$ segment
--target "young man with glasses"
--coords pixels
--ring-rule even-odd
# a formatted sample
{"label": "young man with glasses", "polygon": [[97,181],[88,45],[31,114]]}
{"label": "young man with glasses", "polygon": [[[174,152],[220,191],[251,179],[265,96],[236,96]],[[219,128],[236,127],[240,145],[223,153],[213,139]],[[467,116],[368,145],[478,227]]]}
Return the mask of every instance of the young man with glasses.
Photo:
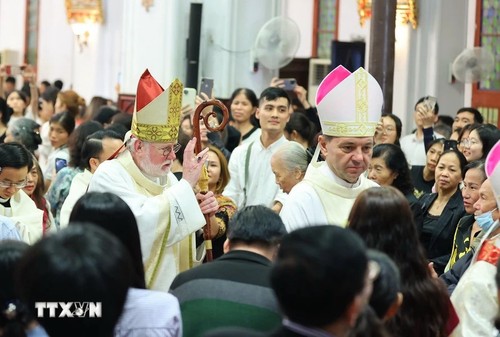
{"label": "young man with glasses", "polygon": [[197,256],[194,233],[205,225],[204,214],[213,215],[218,209],[218,204],[212,191],[205,194],[195,193],[193,189],[197,184],[203,166],[208,157],[208,148],[195,155],[194,151],[195,141],[194,137],[187,145],[184,153],[183,170],[183,177],[179,182],[170,170],[179,148],[177,141],[181,116],[182,84],[176,79],[167,90],[163,89],[150,74],[147,70],[141,77],[137,90],[136,103],[130,136],[126,136],[126,149],[116,159],[103,162],[96,170],[90,182],[88,191],[110,192],[120,196],[132,210],[137,220],[145,269],[147,287],[154,290],[168,291],[172,281],[179,272],[189,269],[197,262],[201,261],[204,256]]}
{"label": "young man with glasses", "polygon": [[43,233],[43,211],[38,209],[32,199],[21,190],[27,185],[27,176],[33,165],[32,156],[30,152],[22,145],[18,143],[4,143],[0,145],[0,215],[6,216],[12,219],[22,239],[28,244],[32,244],[42,237]]}

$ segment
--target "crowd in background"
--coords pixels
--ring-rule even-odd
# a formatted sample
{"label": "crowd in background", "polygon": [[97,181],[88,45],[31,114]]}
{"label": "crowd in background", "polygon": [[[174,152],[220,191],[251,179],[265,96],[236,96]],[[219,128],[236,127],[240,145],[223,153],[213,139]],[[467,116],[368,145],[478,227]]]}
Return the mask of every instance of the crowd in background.
{"label": "crowd in background", "polygon": [[[103,319],[96,322],[89,319],[83,330],[73,335],[118,336],[223,336],[263,336],[278,328],[272,336],[317,336],[303,327],[330,327],[341,336],[449,336],[460,320],[462,332],[471,315],[463,308],[477,305],[461,280],[469,266],[474,265],[481,242],[497,234],[500,215],[495,195],[500,189],[486,171],[486,159],[500,139],[498,126],[484,123],[482,114],[471,106],[443,113],[436,98],[425,95],[414,104],[415,131],[403,136],[403,125],[396,113],[381,115],[369,151],[369,164],[363,175],[374,185],[360,193],[339,226],[319,226],[291,231],[286,219],[279,216],[292,191],[306,176],[311,160],[327,160],[324,149],[319,150],[318,139],[322,126],[316,109],[307,99],[307,91],[299,85],[286,93],[283,81],[275,78],[260,96],[248,88],[236,88],[228,102],[230,121],[224,131],[210,132],[203,124],[200,135],[203,148],[207,147],[208,190],[216,197],[219,209],[210,216],[215,260],[177,275],[168,293],[147,289],[138,226],[134,214],[118,194],[87,192],[92,176],[103,162],[116,157],[132,124],[132,115],[119,111],[111,100],[96,95],[89,104],[73,90],[64,88],[62,81],[37,83],[33,70],[27,67],[21,85],[0,71],[0,203],[2,208],[0,246],[0,336],[64,336],[74,329],[72,323],[43,318],[38,320],[31,309],[38,298],[55,298],[59,301],[102,301]],[[183,176],[184,151],[193,137],[193,111],[203,101],[212,98],[200,93],[194,105],[183,107],[175,157],[170,169],[180,181]],[[484,320],[483,328],[494,323],[499,300],[489,290],[478,295],[494,309],[477,314]],[[223,113],[216,108],[210,123],[221,124]],[[198,230],[195,244],[202,245],[204,234]],[[280,327],[295,334],[279,332]]]}

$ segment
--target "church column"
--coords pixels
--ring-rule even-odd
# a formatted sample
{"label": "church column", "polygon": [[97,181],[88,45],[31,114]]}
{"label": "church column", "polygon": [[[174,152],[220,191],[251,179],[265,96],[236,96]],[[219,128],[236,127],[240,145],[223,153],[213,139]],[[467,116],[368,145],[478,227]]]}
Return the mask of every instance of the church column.
{"label": "church column", "polygon": [[392,113],[393,92],[394,70],[395,40],[395,24],[397,0],[372,0],[371,30],[370,35],[369,64],[369,71],[379,83],[382,89],[384,96],[384,102],[383,113]]}

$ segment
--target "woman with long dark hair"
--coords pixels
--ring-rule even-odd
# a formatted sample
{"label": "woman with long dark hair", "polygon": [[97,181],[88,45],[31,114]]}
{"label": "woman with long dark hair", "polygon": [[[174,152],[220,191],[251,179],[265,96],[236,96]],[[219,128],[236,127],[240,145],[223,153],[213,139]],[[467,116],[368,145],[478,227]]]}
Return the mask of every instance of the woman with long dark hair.
{"label": "woman with long dark hair", "polygon": [[349,228],[359,234],[369,248],[375,249],[385,253],[396,263],[400,272],[403,297],[403,303],[398,313],[385,323],[394,336],[417,337],[444,337],[449,334],[446,330],[449,313],[449,298],[443,284],[431,275],[423,248],[419,241],[417,230],[413,220],[413,215],[406,199],[401,192],[392,187],[375,187],[363,191],[357,198],[349,215],[348,224]]}
{"label": "woman with long dark hair", "polygon": [[414,195],[414,187],[410,175],[410,170],[404,153],[399,146],[392,144],[387,144],[383,143],[375,146],[373,149],[372,159],[368,167],[368,178],[376,182],[381,186],[392,186],[401,191],[409,203],[413,213],[416,226],[419,228],[422,226],[423,216],[421,208],[421,204]]}
{"label": "woman with long dark hair", "polygon": [[40,167],[38,162],[33,155],[33,166],[28,173],[26,186],[22,189],[35,203],[38,209],[43,210],[43,232],[44,234],[50,231],[56,231],[56,229],[51,211],[50,210],[50,205],[44,196],[45,192],[45,187],[44,183],[43,174]]}
{"label": "woman with long dark hair", "polygon": [[46,197],[50,204],[52,213],[54,217],[54,222],[58,229],[60,226],[60,214],[62,206],[69,192],[73,178],[79,173],[83,172],[84,168],[88,163],[82,162],[82,149],[87,137],[96,132],[103,129],[102,125],[100,123],[93,121],[88,121],[81,124],[71,135],[66,141],[67,145],[65,145],[67,153],[68,165],[60,169],[55,178],[55,179],[47,192]]}
{"label": "woman with long dark hair", "polygon": [[232,94],[230,100],[230,114],[231,120],[230,124],[241,133],[241,144],[249,143],[260,137],[261,131],[255,118],[255,113],[258,107],[258,99],[255,93],[251,89],[245,88],[237,88]]}
{"label": "woman with long dark hair", "polygon": [[[110,233],[121,242],[128,252],[131,258],[133,271],[131,289],[130,287],[121,317],[115,327],[114,337],[134,335],[134,331],[142,336],[155,336],[166,335],[176,337],[182,336],[181,327],[180,309],[178,301],[173,295],[146,289],[139,233],[135,216],[127,204],[119,197],[111,193],[88,192],[75,205],[71,214],[69,227],[73,227],[71,223],[82,224],[94,224]],[[151,315],[155,315],[155,319],[151,319]]]}
{"label": "woman with long dark hair", "polygon": [[400,146],[399,138],[401,138],[402,128],[402,123],[400,119],[396,115],[392,114],[384,114],[381,118],[380,122],[378,123],[374,137],[374,144],[394,144]]}

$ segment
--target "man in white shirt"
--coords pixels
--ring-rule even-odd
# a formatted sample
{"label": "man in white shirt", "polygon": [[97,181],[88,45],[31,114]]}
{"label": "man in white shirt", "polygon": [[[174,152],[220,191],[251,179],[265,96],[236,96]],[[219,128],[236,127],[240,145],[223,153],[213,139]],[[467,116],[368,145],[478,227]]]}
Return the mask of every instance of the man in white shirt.
{"label": "man in white shirt", "polygon": [[[347,219],[355,199],[360,192],[377,184],[367,179],[364,174],[371,159],[374,133],[377,123],[380,118],[383,101],[382,91],[378,83],[368,72],[361,68],[352,73],[340,65],[326,76],[318,88],[316,103],[323,134],[319,137],[316,152],[306,172],[304,179],[292,189],[280,213],[286,227],[289,232],[298,228],[328,223],[342,226],[346,225]],[[320,151],[325,158],[325,162],[316,162]]]}
{"label": "man in white shirt", "polygon": [[195,194],[193,189],[198,182],[204,162],[208,159],[208,148],[195,155],[194,150],[196,140],[193,138],[187,145],[184,153],[183,170],[183,177],[179,182],[170,170],[172,164],[180,147],[177,140],[180,123],[183,85],[179,80],[173,81],[165,91],[146,69],[140,80],[136,97],[136,106],[132,122],[131,137],[127,140],[126,150],[113,160],[107,160],[98,167],[89,185],[89,191],[110,192],[119,196],[129,205],[137,220],[144,263],[147,287],[156,290],[168,291],[172,281],[177,274],[192,267],[196,256],[195,232],[205,225],[204,214],[213,215],[218,209],[218,204],[212,192]]}
{"label": "man in white shirt", "polygon": [[[400,139],[400,145],[410,166],[426,166],[426,151],[424,141],[424,129],[423,112],[430,108],[434,114],[434,118],[433,123],[436,123],[438,119],[439,106],[434,97],[426,96],[419,99],[415,105],[414,118],[416,126],[416,132],[405,136]],[[443,138],[443,136],[434,132],[433,134],[433,138]]]}
{"label": "man in white shirt", "polygon": [[258,139],[248,144],[244,144],[234,149],[229,162],[229,169],[231,180],[222,194],[232,199],[239,209],[249,205],[262,205],[273,208],[275,200],[283,203],[285,195],[275,183],[275,178],[270,165],[271,158],[281,145],[289,141],[284,137],[284,128],[289,119],[289,111],[290,101],[288,95],[283,89],[275,87],[269,87],[262,92],[259,101],[259,107],[256,111],[256,118],[259,119],[262,132]]}

